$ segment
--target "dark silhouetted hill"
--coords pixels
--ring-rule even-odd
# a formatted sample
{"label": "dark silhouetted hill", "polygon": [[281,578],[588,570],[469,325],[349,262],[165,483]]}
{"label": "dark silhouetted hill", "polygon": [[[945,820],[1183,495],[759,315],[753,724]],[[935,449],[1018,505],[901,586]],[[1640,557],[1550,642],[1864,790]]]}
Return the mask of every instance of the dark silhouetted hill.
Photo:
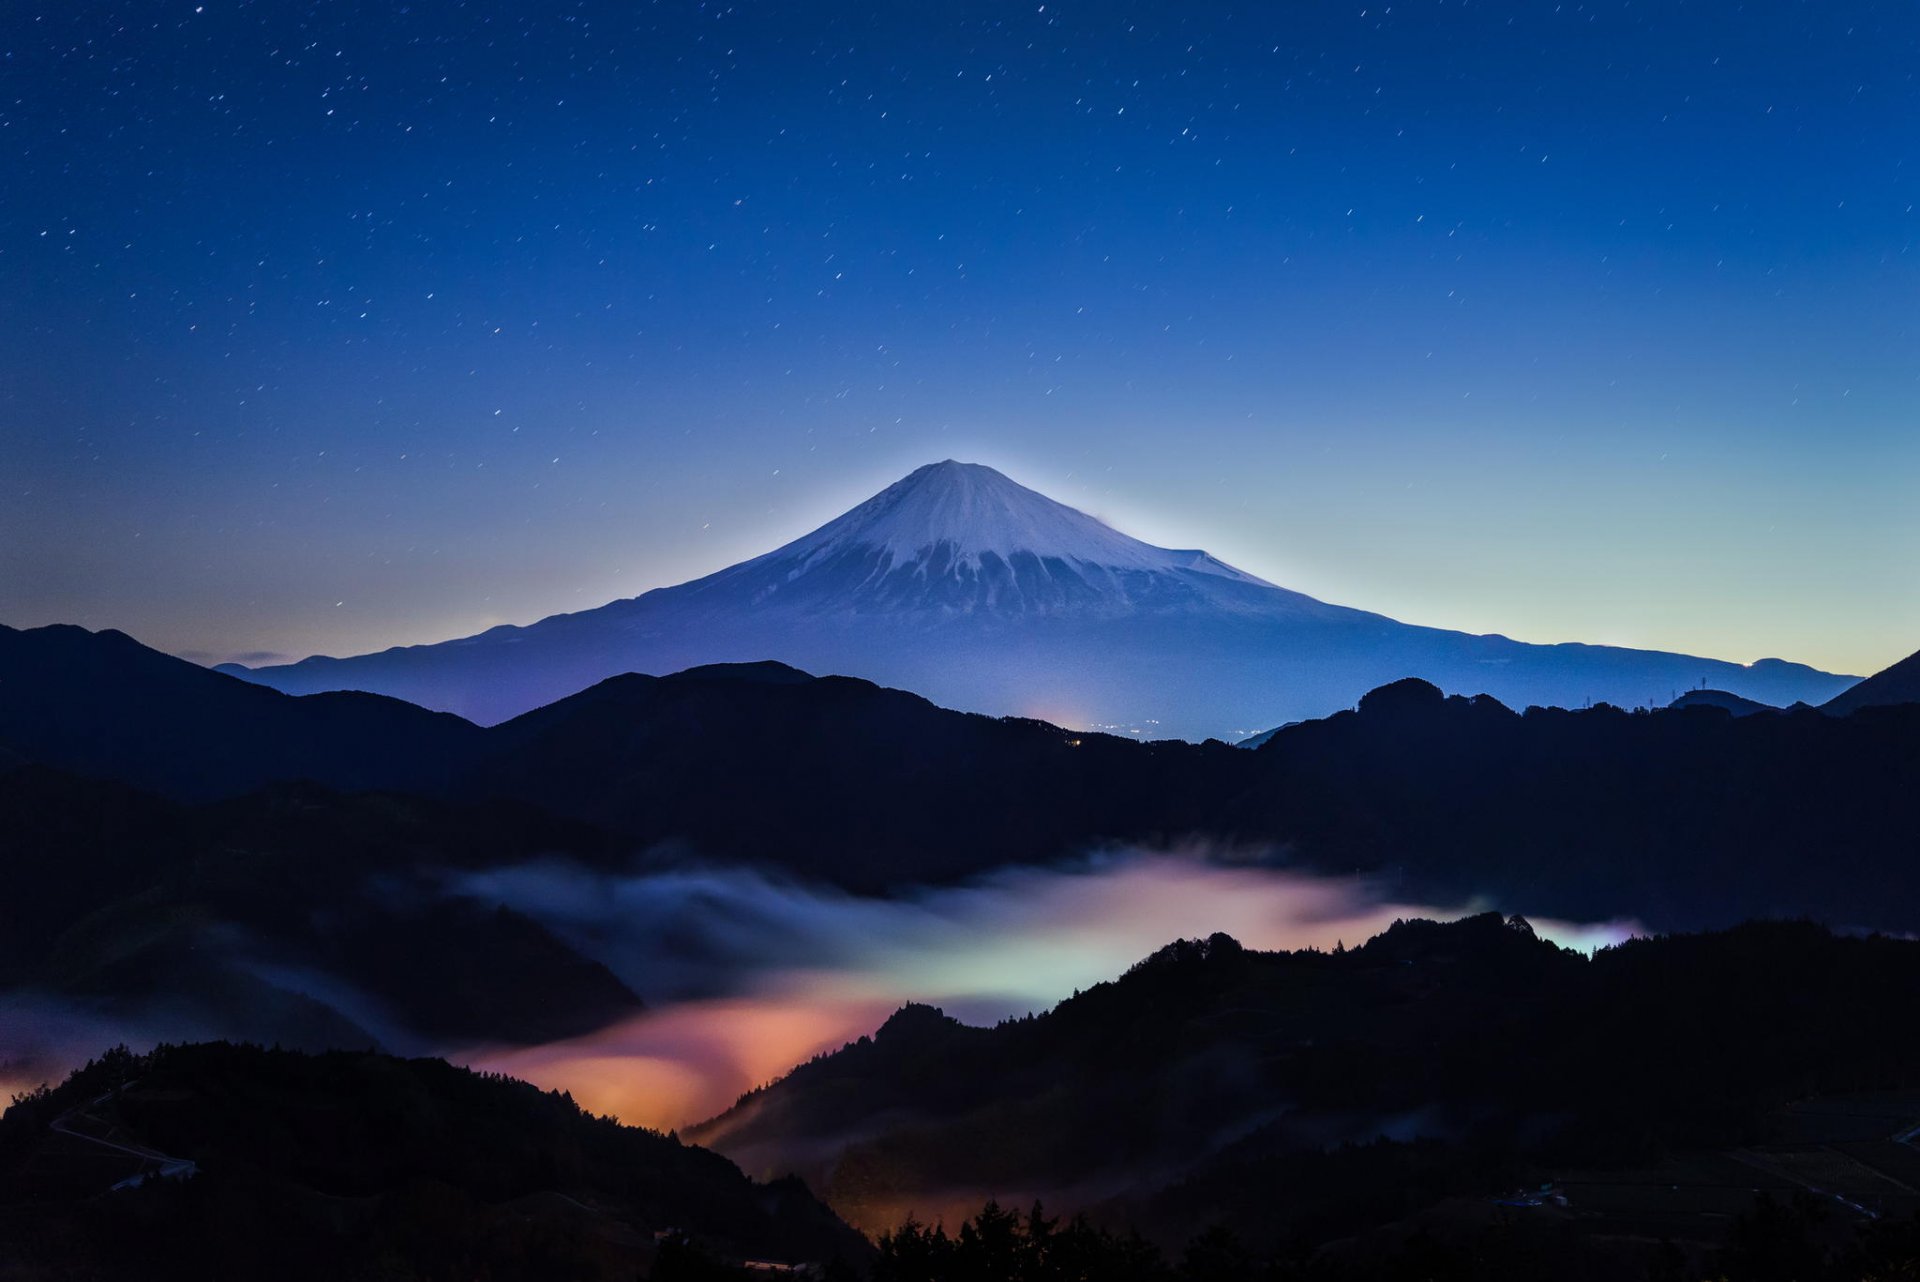
{"label": "dark silhouetted hill", "polygon": [[667,677],[621,676],[487,731],[386,698],[356,695],[285,696],[151,651],[120,634],[46,628],[0,634],[0,739],[30,761],[131,784],[180,800],[233,797],[274,782],[315,781],[341,790],[377,789],[473,799],[512,798],[616,832],[631,850],[669,843],[704,857],[765,861],[861,890],[962,876],[996,864],[1051,859],[1105,839],[1144,839],[1193,829],[1206,816],[1208,799],[1238,780],[1206,777],[1223,745],[1149,744],[1065,731],[1046,723],[951,712],[911,694],[848,678],[816,678],[779,664],[715,665]]}
{"label": "dark silhouetted hill", "polygon": [[179,799],[195,800],[237,795],[275,781],[309,780],[344,789],[444,787],[477,747],[480,730],[465,721],[383,696],[348,692],[294,698],[151,650],[121,633],[58,625],[20,631],[0,625],[0,742],[28,760],[87,775],[110,778]]}
{"label": "dark silhouetted hill", "polygon": [[1840,937],[1805,923],[1749,925],[1725,933],[1637,940],[1586,959],[1538,939],[1524,922],[1488,914],[1446,925],[1408,920],[1350,952],[1256,953],[1223,936],[1175,944],[1044,1014],[987,1028],[964,1027],[927,1008],[906,1008],[872,1036],[803,1066],[688,1134],[760,1172],[798,1170],[852,1223],[879,1229],[914,1211],[927,1223],[993,1196],[1084,1210],[1174,1244],[1218,1221],[1269,1247],[1298,1237],[1315,1244],[1365,1232],[1448,1197],[1476,1197],[1578,1168],[1641,1172],[1678,1153],[1765,1142],[1774,1109],[1809,1094],[1920,1087],[1920,1027],[1897,1015],[1920,997],[1920,942]]}
{"label": "dark silhouetted hill", "polygon": [[1911,929],[1920,907],[1920,707],[1869,709],[1841,719],[1803,711],[1737,718],[1715,707],[1632,713],[1604,706],[1582,711],[1534,708],[1519,714],[1488,698],[1444,697],[1401,684],[1363,699],[1359,710],[1288,728],[1250,754],[1265,770],[1228,805],[1223,829],[1282,844],[1309,866],[1370,869],[1393,878],[1410,894],[1456,898],[1477,893],[1538,914],[1588,920],[1627,916],[1664,928],[1719,926],[1755,917],[1808,915],[1835,924]]}
{"label": "dark silhouetted hill", "polygon": [[[43,629],[4,635],[0,665],[0,740],[25,759],[157,789],[177,799],[238,795],[274,779],[316,779],[340,788],[396,789],[477,804],[524,804],[602,831],[604,859],[645,853],[759,863],[861,892],[964,878],[1001,865],[1069,858],[1110,843],[1197,843],[1310,870],[1373,873],[1397,892],[1444,904],[1476,898],[1559,918],[1631,917],[1659,927],[1698,927],[1800,912],[1838,924],[1912,930],[1920,897],[1920,705],[1869,707],[1842,718],[1797,709],[1737,718],[1713,706],[1630,713],[1611,707],[1512,710],[1486,696],[1463,699],[1411,678],[1368,693],[1356,710],[1281,728],[1257,749],[1082,734],[1035,721],[950,712],[904,691],[762,663],[700,668],[669,677],[621,676],[489,730],[374,697],[275,695],[153,653],[118,635]],[[31,696],[20,674],[70,674]],[[72,690],[78,711],[66,718],[54,689]]]}
{"label": "dark silhouetted hill", "polygon": [[1668,709],[1677,711],[1700,707],[1710,707],[1722,709],[1737,717],[1779,711],[1776,707],[1721,690],[1697,689],[1685,692],[1668,705]]}
{"label": "dark silhouetted hill", "polygon": [[1920,704],[1920,652],[1917,652],[1849,688],[1821,706],[1822,710],[1831,714],[1844,715],[1862,708]]}
{"label": "dark silhouetted hill", "polygon": [[775,663],[694,669],[671,677],[623,676],[489,730],[489,759],[463,787],[532,801],[647,844],[675,842],[705,857],[777,863],[785,869],[863,891],[964,876],[998,864],[1053,860],[1106,840],[1176,837],[1205,823],[1208,798],[1220,799],[1239,777],[1219,767],[1231,753],[1223,744],[1147,743],[1066,731],[1042,722],[992,718],[941,709],[918,696],[846,677],[815,678]]}
{"label": "dark silhouetted hill", "polygon": [[[755,1185],[725,1158],[665,1136],[585,1114],[568,1097],[432,1061],[346,1053],[313,1055],[222,1043],[163,1047],[148,1055],[108,1054],[53,1090],[17,1101],[0,1121],[0,1277],[253,1279],[634,1278],[655,1266],[657,1234],[687,1239],[715,1258],[810,1262],[866,1259],[871,1249],[794,1181]],[[192,1164],[198,1174],[108,1194],[113,1184],[164,1165],[141,1151]]]}

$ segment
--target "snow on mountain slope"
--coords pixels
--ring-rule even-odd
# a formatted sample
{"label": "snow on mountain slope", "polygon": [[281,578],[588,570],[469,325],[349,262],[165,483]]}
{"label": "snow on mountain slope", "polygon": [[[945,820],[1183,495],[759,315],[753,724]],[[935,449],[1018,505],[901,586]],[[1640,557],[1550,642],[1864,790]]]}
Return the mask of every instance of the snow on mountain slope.
{"label": "snow on mountain slope", "polygon": [[884,552],[888,572],[905,565],[959,575],[978,572],[995,560],[1007,562],[1023,554],[1109,570],[1153,572],[1193,571],[1264,586],[1273,586],[1200,552],[1161,549],[1124,535],[1092,517],[1020,485],[990,467],[948,460],[922,467],[820,529],[744,565],[799,563],[800,573],[851,551]]}
{"label": "snow on mountain slope", "polygon": [[1583,645],[1543,646],[1414,626],[1277,587],[1195,550],[1170,550],[1138,541],[985,467],[949,461],[925,466],[822,527],[777,549],[699,579],[593,609],[432,645],[234,673],[290,692],[366,688],[491,724],[626,671],[663,673],[707,663],[776,659],[813,672],[854,675],[917,692],[944,706],[1164,737],[1239,738],[1278,723],[1326,715],[1387,681],[1418,675],[1453,692],[1490,693],[1515,706],[1596,702],[1660,706],[1700,682],[1773,704],[1825,701],[1854,681],[1774,659],[1743,665],[1662,653]]}
{"label": "snow on mountain slope", "polygon": [[685,586],[693,597],[729,596],[762,608],[778,606],[815,614],[845,612],[924,617],[922,621],[960,615],[1016,617],[1036,614],[1115,615],[1180,608],[1312,610],[1328,608],[1226,565],[1201,551],[1162,549],[1129,537],[1086,515],[1016,483],[991,468],[949,460],[921,468],[830,523],[778,549]]}

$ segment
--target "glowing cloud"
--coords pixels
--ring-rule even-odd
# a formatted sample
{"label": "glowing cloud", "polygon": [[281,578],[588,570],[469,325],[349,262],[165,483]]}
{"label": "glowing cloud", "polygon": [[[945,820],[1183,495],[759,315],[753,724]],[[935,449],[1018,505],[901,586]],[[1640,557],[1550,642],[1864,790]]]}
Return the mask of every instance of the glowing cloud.
{"label": "glowing cloud", "polygon": [[[1453,918],[1473,910],[1386,903],[1362,880],[1316,878],[1177,855],[1133,853],[1108,856],[1070,869],[1010,869],[978,881],[894,900],[865,899],[738,870],[687,870],[617,879],[551,863],[485,874],[462,883],[463,893],[517,905],[605,962],[658,1009],[584,1039],[521,1050],[469,1049],[466,1062],[570,1090],[589,1108],[668,1129],[703,1119],[799,1062],[870,1032],[905,1001],[926,1001],[970,1022],[986,1022],[1048,1008],[1075,991],[1109,979],[1172,939],[1226,932],[1258,950],[1359,944],[1401,917]],[[1631,922],[1581,928],[1536,921],[1540,934],[1586,950],[1627,937]]]}

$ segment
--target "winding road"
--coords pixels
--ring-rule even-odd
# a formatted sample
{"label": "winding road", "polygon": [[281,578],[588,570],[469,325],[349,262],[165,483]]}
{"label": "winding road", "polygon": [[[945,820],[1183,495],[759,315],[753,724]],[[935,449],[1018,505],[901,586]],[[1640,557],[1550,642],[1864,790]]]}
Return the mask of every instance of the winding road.
{"label": "winding road", "polygon": [[140,1159],[145,1165],[135,1174],[113,1184],[111,1189],[118,1190],[136,1187],[150,1178],[186,1178],[198,1173],[198,1166],[191,1160],[174,1157],[143,1145],[122,1143],[75,1128],[74,1120],[103,1127],[111,1133],[113,1124],[90,1114],[87,1110],[97,1108],[134,1083],[130,1082],[83,1105],[77,1105],[56,1117],[48,1126],[51,1131]]}

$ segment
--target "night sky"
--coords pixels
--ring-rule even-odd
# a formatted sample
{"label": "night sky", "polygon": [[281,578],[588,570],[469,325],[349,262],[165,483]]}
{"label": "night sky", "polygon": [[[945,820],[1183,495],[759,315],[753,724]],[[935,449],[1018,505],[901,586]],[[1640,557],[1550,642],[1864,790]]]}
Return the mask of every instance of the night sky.
{"label": "night sky", "polygon": [[1203,3],[295,3],[10,1],[0,18],[0,622],[110,625],[194,658],[353,652],[585,607],[718,568],[799,534],[922,463],[950,456],[986,463],[1154,542],[1207,549],[1282,585],[1422,623],[1872,670],[1920,646],[1920,217],[1920,8],[1889,3]]}

